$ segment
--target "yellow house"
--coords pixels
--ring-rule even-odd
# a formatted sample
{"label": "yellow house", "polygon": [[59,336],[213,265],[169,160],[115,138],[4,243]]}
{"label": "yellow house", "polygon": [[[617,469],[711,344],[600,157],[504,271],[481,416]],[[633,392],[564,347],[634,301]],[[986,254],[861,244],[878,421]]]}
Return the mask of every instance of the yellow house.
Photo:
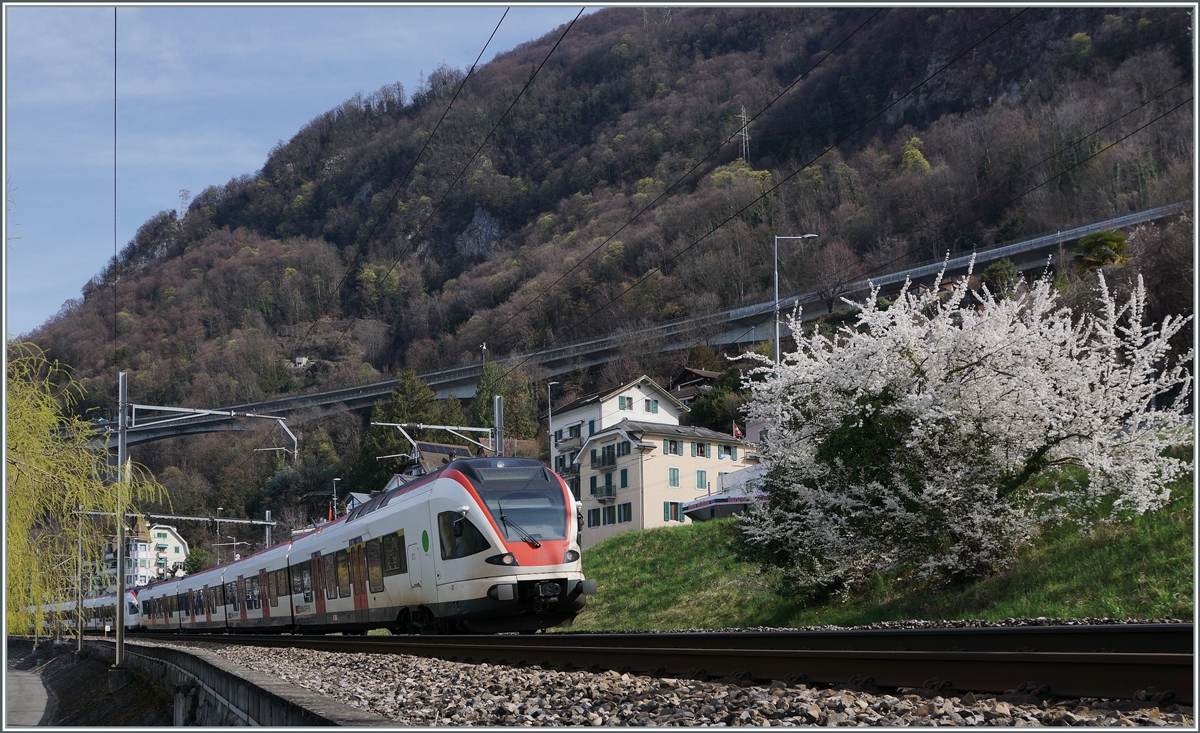
{"label": "yellow house", "polygon": [[719,490],[721,475],[757,464],[758,458],[747,443],[730,435],[703,428],[637,420],[626,418],[587,437],[573,460],[578,467],[584,518],[580,545],[584,548],[627,530],[691,523],[681,508],[689,501]]}

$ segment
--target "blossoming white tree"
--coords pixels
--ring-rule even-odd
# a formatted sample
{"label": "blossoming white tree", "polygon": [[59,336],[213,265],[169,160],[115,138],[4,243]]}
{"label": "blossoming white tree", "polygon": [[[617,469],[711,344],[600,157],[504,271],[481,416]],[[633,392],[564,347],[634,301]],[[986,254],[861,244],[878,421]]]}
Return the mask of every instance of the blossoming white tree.
{"label": "blossoming white tree", "polygon": [[1076,316],[1056,303],[1056,294],[1047,276],[1010,299],[970,290],[965,276],[947,298],[938,285],[916,295],[903,294],[887,308],[877,306],[878,290],[862,305],[855,324],[830,335],[802,334],[798,312],[791,323],[798,347],[777,366],[764,364],[749,375],[749,415],[772,425],[762,450],[770,504],[742,518],[743,538],[771,562],[787,568],[802,587],[835,590],[883,568],[902,566],[928,578],[959,579],[986,573],[1006,564],[1016,547],[1047,522],[1067,515],[1085,520],[1152,510],[1168,501],[1168,483],[1188,469],[1185,463],[1163,454],[1166,446],[1191,441],[1190,417],[1181,414],[1191,388],[1191,352],[1168,365],[1168,340],[1191,318],[1168,318],[1155,328],[1142,326],[1145,294],[1141,281],[1125,305],[1115,303],[1100,275],[1101,314]]}

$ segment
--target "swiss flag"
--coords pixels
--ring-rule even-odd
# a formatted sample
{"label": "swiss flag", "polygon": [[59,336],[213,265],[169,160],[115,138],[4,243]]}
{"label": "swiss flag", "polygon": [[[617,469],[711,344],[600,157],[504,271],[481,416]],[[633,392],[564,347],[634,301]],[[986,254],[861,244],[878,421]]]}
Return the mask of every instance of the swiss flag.
{"label": "swiss flag", "polygon": [[733,423],[733,433],[732,433],[735,438],[742,438],[743,434],[736,424],[736,420]]}

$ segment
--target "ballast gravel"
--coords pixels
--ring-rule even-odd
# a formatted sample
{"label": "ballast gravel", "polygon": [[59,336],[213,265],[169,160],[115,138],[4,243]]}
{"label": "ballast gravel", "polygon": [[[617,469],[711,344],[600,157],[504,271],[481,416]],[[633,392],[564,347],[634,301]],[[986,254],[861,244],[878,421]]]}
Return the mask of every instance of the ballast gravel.
{"label": "ballast gravel", "polygon": [[991,726],[1084,725],[1110,727],[1195,725],[1192,707],[1139,701],[1043,700],[1026,694],[944,697],[932,691],[901,691],[889,694],[844,687],[821,688],[775,682],[768,686],[746,686],[605,672],[563,671],[453,662],[402,655],[332,653],[312,650],[232,646],[209,642],[191,642],[236,663],[386,717],[401,726],[768,726],[791,725],[854,726],[962,725]]}

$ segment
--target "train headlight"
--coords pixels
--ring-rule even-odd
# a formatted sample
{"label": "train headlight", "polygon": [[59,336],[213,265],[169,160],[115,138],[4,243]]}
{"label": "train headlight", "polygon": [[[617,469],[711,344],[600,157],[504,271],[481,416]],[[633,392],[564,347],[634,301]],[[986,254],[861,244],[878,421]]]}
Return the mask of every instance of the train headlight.
{"label": "train headlight", "polygon": [[563,563],[572,563],[578,561],[580,557],[580,553],[573,549],[569,549],[565,551]]}
{"label": "train headlight", "polygon": [[507,566],[518,566],[519,564],[513,553],[505,553],[486,558],[485,562],[496,565]]}

